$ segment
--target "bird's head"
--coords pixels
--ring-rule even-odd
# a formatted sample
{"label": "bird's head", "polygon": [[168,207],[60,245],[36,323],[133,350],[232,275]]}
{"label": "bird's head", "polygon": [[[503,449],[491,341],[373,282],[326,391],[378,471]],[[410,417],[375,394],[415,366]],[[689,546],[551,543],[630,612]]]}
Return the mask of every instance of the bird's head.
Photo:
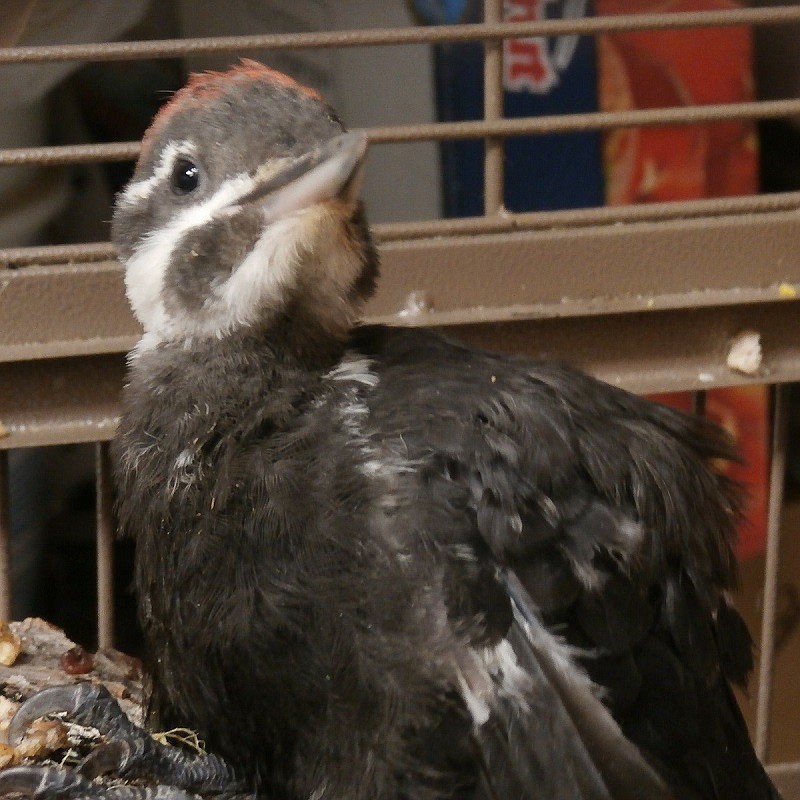
{"label": "bird's head", "polygon": [[362,133],[347,133],[334,112],[315,92],[256,62],[246,61],[226,72],[196,74],[158,114],[143,140],[142,151],[131,182],[117,199],[111,235],[126,269],[125,281],[129,301],[146,334],[142,345],[226,337],[238,331],[294,324],[312,325],[320,336],[345,337],[375,285],[377,261],[358,194],[367,141]]}

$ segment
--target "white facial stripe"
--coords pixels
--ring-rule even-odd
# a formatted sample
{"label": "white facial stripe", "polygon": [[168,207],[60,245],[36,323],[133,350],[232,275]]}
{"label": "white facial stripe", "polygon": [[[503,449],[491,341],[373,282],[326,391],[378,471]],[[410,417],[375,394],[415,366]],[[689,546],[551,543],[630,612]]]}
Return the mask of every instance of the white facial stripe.
{"label": "white facial stripe", "polygon": [[129,184],[116,200],[123,205],[129,205],[144,201],[152,192],[156,185],[168,178],[176,160],[180,156],[193,156],[195,152],[195,146],[193,142],[187,140],[179,142],[171,142],[164,149],[153,173],[149,178]]}
{"label": "white facial stripe", "polygon": [[[260,316],[280,308],[286,301],[287,293],[297,280],[300,260],[305,258],[305,276],[313,290],[319,290],[321,296],[335,297],[348,286],[361,267],[361,257],[336,236],[340,224],[339,211],[318,204],[293,210],[285,208],[286,216],[274,221],[262,203],[253,203],[251,207],[261,211],[264,225],[259,237],[240,264],[223,265],[234,269],[224,281],[221,274],[210,287],[201,311],[165,305],[166,276],[176,249],[190,231],[239,212],[241,199],[253,192],[254,177],[242,172],[224,182],[211,197],[176,213],[165,225],[142,238],[127,261],[125,279],[128,299],[145,332],[137,348],[137,353],[149,349],[164,341],[214,337],[221,338],[237,327],[253,324]],[[151,194],[158,182],[168,180],[176,158],[193,153],[194,145],[185,141],[166,146],[152,177],[129,186],[121,203],[140,202]],[[334,321],[341,308],[331,306],[329,312]],[[323,304],[320,313],[328,313]]]}
{"label": "white facial stripe", "polygon": [[234,202],[250,185],[250,178],[245,174],[240,174],[224,182],[214,194],[202,203],[190,206],[174,217],[169,224],[144,238],[127,261],[125,280],[127,295],[134,312],[146,331],[166,333],[168,320],[162,297],[165,273],[169,265],[174,248],[187,232],[210,222],[214,215]]}
{"label": "white facial stripe", "polygon": [[210,318],[215,326],[209,333],[220,336],[227,332],[232,326],[253,323],[258,312],[262,312],[267,301],[271,299],[275,306],[279,305],[295,271],[295,266],[298,258],[296,231],[301,222],[297,217],[288,217],[272,224],[266,228],[248,255],[234,271],[230,278],[215,289],[211,304],[216,305],[215,299],[221,301],[221,313]]}

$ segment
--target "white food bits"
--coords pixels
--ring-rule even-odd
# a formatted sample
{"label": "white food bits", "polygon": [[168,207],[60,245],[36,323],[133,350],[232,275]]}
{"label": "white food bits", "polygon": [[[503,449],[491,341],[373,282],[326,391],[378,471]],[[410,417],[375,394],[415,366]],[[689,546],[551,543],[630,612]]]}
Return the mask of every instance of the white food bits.
{"label": "white food bits", "polygon": [[431,299],[425,291],[421,290],[413,290],[407,295],[405,307],[399,312],[398,316],[413,318],[433,311],[433,304]]}
{"label": "white food bits", "polygon": [[0,622],[0,664],[4,666],[10,666],[14,664],[21,651],[21,642],[19,638],[9,627],[6,623]]}
{"label": "white food bits", "polygon": [[730,347],[727,358],[727,364],[730,369],[746,375],[753,375],[757,374],[762,364],[762,347],[759,333],[751,330],[745,330],[735,336]]}

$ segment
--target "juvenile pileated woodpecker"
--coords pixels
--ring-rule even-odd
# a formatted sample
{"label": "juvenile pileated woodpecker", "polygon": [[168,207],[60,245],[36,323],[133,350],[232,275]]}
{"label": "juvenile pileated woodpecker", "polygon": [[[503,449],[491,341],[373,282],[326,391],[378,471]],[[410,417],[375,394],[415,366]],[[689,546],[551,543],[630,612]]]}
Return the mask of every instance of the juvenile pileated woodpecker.
{"label": "juvenile pileated woodpecker", "polygon": [[161,111],[146,136],[135,176],[117,201],[112,234],[126,269],[127,294],[145,333],[131,357],[123,417],[114,447],[121,531],[137,540],[136,586],[147,645],[154,722],[194,728],[214,755],[198,756],[157,744],[122,719],[108,695],[89,685],[36,695],[16,717],[12,738],[36,715],[60,707],[108,732],[109,741],[74,774],[25,767],[11,772],[19,785],[37,780],[38,798],[113,791],[85,780],[97,774],[152,775],[163,784],[204,793],[253,791],[275,800],[604,799],[693,798],[727,800],[777,797],[752,749],[729,683],[743,684],[751,667],[751,641],[727,594],[734,580],[733,540],[739,502],[737,490],[708,465],[733,453],[717,428],[613,388],[563,366],[472,350],[424,330],[358,326],[360,311],[374,288],[379,265],[358,195],[366,147],[364,135],[348,132],[317,93],[251,61],[226,72],[199,74]]}

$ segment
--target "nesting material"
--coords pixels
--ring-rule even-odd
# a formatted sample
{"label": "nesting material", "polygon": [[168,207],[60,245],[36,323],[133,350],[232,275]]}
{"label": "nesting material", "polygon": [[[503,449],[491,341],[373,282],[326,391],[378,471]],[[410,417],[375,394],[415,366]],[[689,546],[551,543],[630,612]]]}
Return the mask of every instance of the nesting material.
{"label": "nesting material", "polygon": [[47,687],[81,681],[102,682],[119,702],[126,714],[137,724],[141,724],[143,717],[141,666],[139,661],[114,650],[102,650],[94,654],[88,654],[67,637],[60,629],[39,618],[29,618],[23,621],[9,623],[9,632],[19,641],[20,649],[13,665],[0,664],[0,741],[4,741],[4,732],[17,704],[36,692]]}
{"label": "nesting material", "polygon": [[37,763],[45,765],[74,764],[103,740],[100,732],[94,728],[76,724],[61,714],[33,722],[16,748],[8,744],[8,727],[20,703],[29,696],[48,687],[81,681],[101,682],[106,686],[132,720],[140,725],[143,717],[142,702],[141,667],[138,661],[114,650],[106,650],[91,655],[70,640],[61,630],[37,617],[0,626],[0,647],[5,647],[8,658],[0,663],[0,769],[23,763]]}

